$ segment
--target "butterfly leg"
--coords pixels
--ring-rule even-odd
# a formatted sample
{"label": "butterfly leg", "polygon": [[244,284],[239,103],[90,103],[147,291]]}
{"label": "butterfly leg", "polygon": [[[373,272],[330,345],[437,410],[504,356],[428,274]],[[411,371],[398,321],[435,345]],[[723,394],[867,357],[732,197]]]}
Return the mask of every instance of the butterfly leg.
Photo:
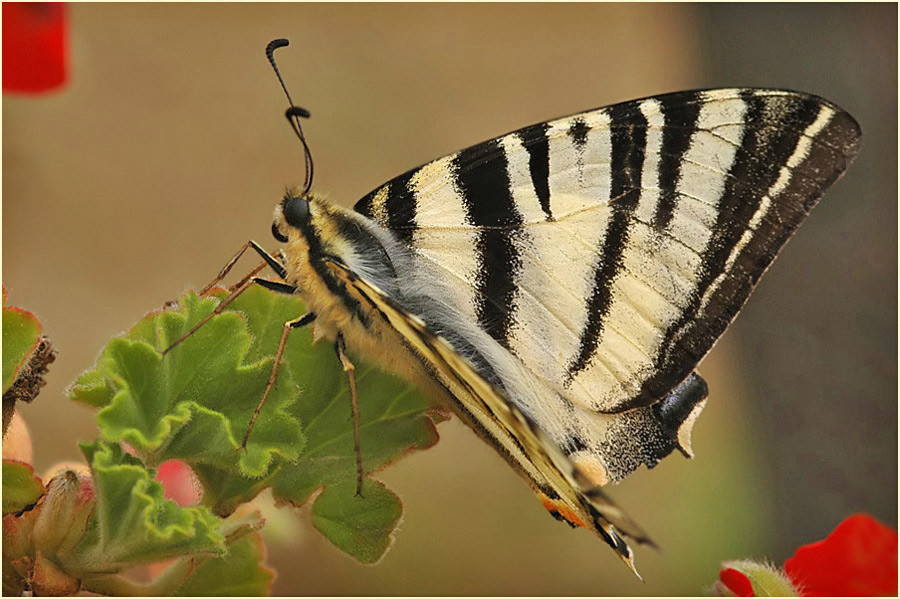
{"label": "butterfly leg", "polygon": [[360,430],[358,400],[355,373],[355,366],[346,354],[346,345],[342,334],[338,333],[335,344],[335,349],[349,380],[354,428],[354,444],[357,474],[357,480],[356,495],[362,497],[363,470],[362,466],[360,442]]}
{"label": "butterfly leg", "polygon": [[[285,322],[283,326],[283,330],[274,360],[273,368],[264,391],[263,395],[255,409],[241,443],[241,447],[245,449],[252,429],[267,398],[277,379],[277,375],[285,348],[289,332],[293,329],[305,326],[313,322],[317,316],[311,312],[293,320]],[[266,284],[266,287],[273,288]]]}
{"label": "butterfly leg", "polygon": [[[255,267],[243,278],[228,288],[229,293],[230,293],[244,285],[249,279],[253,278],[261,271],[266,268],[267,264],[264,260]],[[199,295],[203,295],[211,289],[214,285],[220,281],[219,278],[202,289]]]}
{"label": "butterfly leg", "polygon": [[[264,258],[264,262],[260,264],[236,284],[230,288],[228,296],[217,306],[215,310],[187,332],[161,352],[163,356],[192,335],[202,326],[215,316],[219,314],[240,295],[255,283],[275,291],[286,293],[292,293],[296,291],[296,287],[283,283],[270,281],[254,276],[267,266],[271,267],[283,280],[286,274],[285,268],[278,259],[268,253],[254,241],[250,240],[230,259],[215,278],[200,291],[199,295],[204,295],[225,277],[245,251],[251,248]],[[175,302],[167,302],[167,306]]]}
{"label": "butterfly leg", "polygon": [[214,317],[219,314],[253,284],[258,284],[272,290],[285,293],[292,293],[296,291],[296,288],[287,284],[271,281],[257,277],[244,279],[214,310],[178,339],[167,347],[160,353],[164,356],[173,349],[192,335],[201,327]]}
{"label": "butterfly leg", "polygon": [[[247,281],[255,276],[267,266],[267,262],[263,261],[252,270],[243,278],[228,289],[229,293],[232,293],[243,286]],[[221,281],[234,264],[236,258],[232,258],[219,275],[208,284],[202,288],[198,295],[202,296],[212,289],[215,285]],[[163,309],[166,310],[176,307],[178,304],[178,300],[171,300],[164,303]]]}
{"label": "butterfly leg", "polygon": [[[203,295],[218,283],[225,277],[247,249],[252,249],[257,252],[272,269],[284,280],[286,272],[283,265],[273,256],[267,252],[253,240],[248,240],[226,264],[215,278],[200,291],[200,295]],[[237,284],[239,285],[260,271],[265,266],[261,265],[253,270],[249,276]]]}

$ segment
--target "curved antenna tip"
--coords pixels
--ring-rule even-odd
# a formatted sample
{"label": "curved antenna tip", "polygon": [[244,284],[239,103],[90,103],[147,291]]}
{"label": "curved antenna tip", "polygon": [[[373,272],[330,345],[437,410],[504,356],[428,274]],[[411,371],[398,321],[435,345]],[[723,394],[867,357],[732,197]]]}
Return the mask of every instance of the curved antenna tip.
{"label": "curved antenna tip", "polygon": [[286,110],[285,115],[289,120],[295,117],[310,118],[310,112],[304,108],[295,106],[291,106]]}
{"label": "curved antenna tip", "polygon": [[289,40],[283,38],[279,38],[271,41],[266,47],[266,54],[270,59],[275,50],[279,48],[287,46],[290,44]]}

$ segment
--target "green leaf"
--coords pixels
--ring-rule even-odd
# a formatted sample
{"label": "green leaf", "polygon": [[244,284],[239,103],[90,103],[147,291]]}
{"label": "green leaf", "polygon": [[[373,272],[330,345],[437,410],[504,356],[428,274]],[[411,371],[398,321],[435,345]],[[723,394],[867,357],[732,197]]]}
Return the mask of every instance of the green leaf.
{"label": "green leaf", "polygon": [[206,561],[195,568],[190,577],[176,592],[176,596],[268,596],[275,572],[261,564],[266,556],[261,534],[257,531],[253,531],[240,537],[228,546],[228,554],[223,557]]}
{"label": "green leaf", "polygon": [[[170,594],[183,583],[195,563],[200,564],[227,554],[227,543],[239,537],[230,534],[228,538],[220,531],[229,528],[204,507],[181,507],[164,498],[162,486],[138,459],[125,453],[119,446],[100,441],[81,445],[91,468],[91,477],[68,469],[47,482],[42,500],[31,509],[5,516],[3,530],[4,576],[18,577],[46,593],[71,593],[70,587],[110,594]],[[131,580],[122,573],[138,566],[177,558],[180,565],[148,583]],[[8,484],[26,473],[13,471],[4,459],[4,501]],[[257,529],[262,524],[255,516],[250,523],[241,525],[248,530]],[[247,571],[241,559],[235,557],[230,563]]]}
{"label": "green leaf", "polygon": [[241,440],[271,372],[272,359],[251,355],[254,345],[241,315],[230,311],[216,317],[164,357],[160,352],[210,313],[218,302],[215,298],[201,299],[192,293],[182,298],[179,311],[152,313],[136,325],[126,336],[112,340],[102,353],[97,368],[82,375],[70,390],[72,400],[103,408],[98,413],[98,423],[105,440],[127,442],[148,465],[157,465],[168,459],[180,459],[191,465],[203,465],[217,470],[236,471],[250,478],[265,476],[274,457],[296,459],[303,444],[303,435],[298,422],[284,410],[294,400],[295,387],[288,373],[280,379],[270,394],[245,451],[240,448]]}
{"label": "green leaf", "polygon": [[[285,354],[285,362],[278,374],[289,371],[302,389],[299,399],[287,408],[302,424],[307,444],[294,463],[284,463],[264,481],[229,476],[223,488],[246,490],[244,496],[250,497],[266,486],[272,486],[276,500],[301,506],[318,489],[324,489],[314,502],[313,514],[321,501],[329,501],[327,513],[336,513],[342,509],[349,519],[344,524],[352,529],[352,518],[362,518],[366,508],[376,508],[360,526],[369,530],[364,545],[354,549],[335,526],[319,526],[314,514],[314,525],[335,545],[361,561],[374,562],[388,549],[402,506],[400,500],[379,482],[367,480],[363,492],[365,498],[371,486],[377,495],[371,504],[355,496],[356,469],[351,398],[347,378],[331,344],[327,342],[313,343],[311,331],[307,328],[291,332]],[[439,440],[434,424],[445,417],[434,409],[428,398],[413,385],[376,368],[357,356],[351,356],[356,366],[360,427],[360,446],[364,472],[370,473],[380,469],[410,450],[428,448]],[[274,326],[303,314],[302,304],[294,298],[258,289],[256,295],[268,296],[271,302],[284,306],[295,305],[291,310],[268,310],[281,315],[265,329],[256,331],[252,323],[266,321],[258,300],[252,296],[240,298],[234,306],[247,315],[256,338],[269,334],[269,339],[260,342],[259,347],[277,347],[281,326]],[[384,508],[388,494],[396,503],[397,514]],[[207,474],[198,472],[202,480]]]}
{"label": "green leaf", "polygon": [[139,460],[124,453],[118,446],[99,441],[92,444],[82,444],[82,450],[91,465],[96,505],[82,540],[59,559],[66,572],[76,574],[114,572],[143,563],[150,563],[188,555],[221,555],[225,553],[225,537],[217,530],[221,522],[204,507],[180,507],[163,496],[163,488],[142,465]]}
{"label": "green leaf", "polygon": [[[295,378],[303,381],[305,394],[302,401],[291,407],[304,426],[307,444],[298,462],[284,467],[275,487],[276,497],[298,503],[305,501],[313,491],[325,484],[335,484],[356,479],[356,470],[351,398],[346,376],[332,349],[328,347],[325,351],[292,356],[289,367],[294,373]],[[361,453],[364,471],[369,472],[378,470],[408,450],[429,448],[439,439],[433,423],[444,418],[438,413],[430,412],[432,405],[426,396],[411,385],[366,363],[354,356],[358,393]],[[314,378],[302,373],[317,373]]]}
{"label": "green leaf", "polygon": [[10,307],[5,306],[5,288],[4,291],[4,305],[2,309],[2,382],[3,392],[6,392],[15,380],[20,370],[27,362],[38,346],[42,329],[40,322],[33,314],[20,308]]}
{"label": "green leaf", "polygon": [[[177,310],[148,314],[123,337],[114,340],[105,348],[95,369],[82,375],[70,390],[71,399],[100,408],[98,419],[104,439],[126,441],[151,465],[175,457],[191,465],[204,488],[204,503],[223,516],[270,486],[277,500],[300,506],[321,488],[317,501],[329,501],[328,513],[334,513],[343,501],[348,518],[354,518],[356,472],[351,402],[347,377],[329,341],[313,342],[310,328],[293,330],[288,338],[277,382],[262,408],[244,452],[239,448],[252,414],[262,396],[285,322],[306,313],[299,298],[253,287],[164,357],[158,353],[211,312],[224,295],[223,289],[201,299],[191,292],[181,298]],[[362,357],[353,356],[359,393],[361,451],[365,473],[374,472],[410,450],[430,447],[439,439],[434,424],[444,418],[414,386],[367,364]],[[372,547],[385,551],[397,520],[391,510],[375,509],[364,549],[352,550],[334,526],[323,526],[323,533],[337,545],[366,561],[378,559]],[[367,482],[366,486],[381,498],[381,483]]]}
{"label": "green leaf", "polygon": [[402,505],[399,498],[378,481],[366,480],[361,497],[355,495],[355,482],[347,482],[327,487],[317,499],[312,509],[313,525],[338,547],[362,562],[371,563],[378,561],[387,549],[391,541],[390,535],[401,517]]}
{"label": "green leaf", "polygon": [[[369,532],[365,545],[354,550],[336,527],[321,527],[315,515],[321,501],[329,501],[328,514],[341,511],[351,517],[361,505],[355,494],[356,468],[350,391],[343,371],[331,347],[313,354],[293,356],[289,365],[296,379],[303,382],[305,392],[302,400],[291,406],[303,424],[308,443],[297,463],[284,465],[273,481],[273,491],[277,500],[301,505],[317,490],[324,487],[324,491],[316,497],[313,507],[314,524],[335,545],[364,562],[375,562],[390,545],[392,532],[397,522],[390,511],[378,509],[372,514],[381,520],[364,523]],[[377,471],[410,450],[428,448],[439,440],[435,424],[446,417],[435,410],[427,397],[413,386],[352,356],[355,363],[360,417],[360,447],[364,472]],[[363,496],[368,500],[369,484],[363,489]],[[391,493],[397,503],[398,513],[403,504]],[[302,373],[318,373],[314,378]],[[379,490],[382,484],[372,481]]]}
{"label": "green leaf", "polygon": [[91,406],[100,408],[109,404],[112,400],[115,394],[115,390],[110,383],[103,371],[99,369],[94,369],[85,372],[79,376],[69,390],[70,398]]}
{"label": "green leaf", "polygon": [[3,459],[2,464],[2,511],[3,515],[19,512],[28,506],[34,504],[40,498],[44,491],[42,481],[35,475],[31,465],[17,460]]}

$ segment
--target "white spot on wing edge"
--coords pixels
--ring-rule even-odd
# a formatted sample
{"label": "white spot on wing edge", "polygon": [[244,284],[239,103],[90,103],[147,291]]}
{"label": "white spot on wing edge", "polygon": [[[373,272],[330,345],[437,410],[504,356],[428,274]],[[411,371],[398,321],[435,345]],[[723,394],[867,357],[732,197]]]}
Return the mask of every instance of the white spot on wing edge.
{"label": "white spot on wing edge", "polygon": [[681,449],[688,458],[693,458],[694,456],[691,446],[691,435],[694,424],[705,406],[707,399],[703,399],[694,406],[691,411],[679,427],[677,434],[677,441]]}

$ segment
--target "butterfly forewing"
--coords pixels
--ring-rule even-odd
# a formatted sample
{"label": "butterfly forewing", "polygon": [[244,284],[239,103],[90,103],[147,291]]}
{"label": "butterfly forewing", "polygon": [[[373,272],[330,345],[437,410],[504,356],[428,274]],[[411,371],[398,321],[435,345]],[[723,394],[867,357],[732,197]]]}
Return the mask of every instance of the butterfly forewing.
{"label": "butterfly forewing", "polygon": [[[655,403],[688,376],[734,317],[775,255],[829,186],[840,176],[857,152],[859,127],[847,113],[820,98],[788,91],[732,89],[671,94],[612,106],[528,127],[411,170],[363,198],[355,208],[387,228],[453,283],[450,301],[570,404],[585,410],[610,413]],[[560,415],[537,412],[535,419],[541,427]]]}
{"label": "butterfly forewing", "polygon": [[[860,128],[846,112],[821,98],[789,91],[726,89],[671,94],[615,105],[527,127],[415,168],[371,192],[356,204],[355,210],[390,231],[412,256],[395,298],[346,268],[338,278],[385,319],[449,393],[458,414],[522,473],[553,515],[594,530],[632,566],[631,553],[620,534],[648,542],[646,536],[596,487],[622,478],[643,464],[651,467],[676,448],[691,456],[690,429],[705,404],[707,386],[693,370],[733,319],[776,254],[827,189],[842,174],[858,150]],[[409,298],[428,297],[426,305]]]}

